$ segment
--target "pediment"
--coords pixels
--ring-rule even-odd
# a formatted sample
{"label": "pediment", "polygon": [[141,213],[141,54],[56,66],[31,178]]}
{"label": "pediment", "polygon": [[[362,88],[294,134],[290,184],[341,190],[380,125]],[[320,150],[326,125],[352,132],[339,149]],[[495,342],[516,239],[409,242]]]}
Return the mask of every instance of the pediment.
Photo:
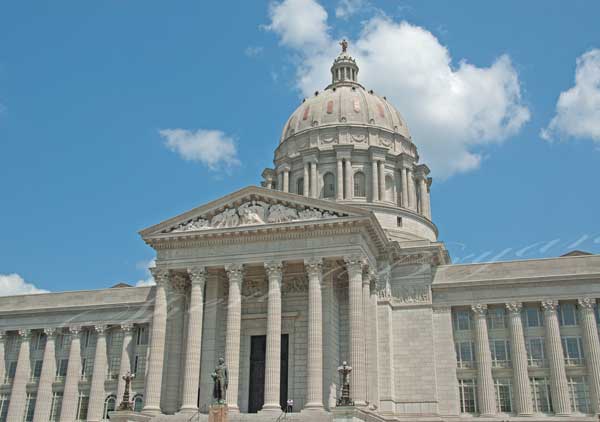
{"label": "pediment", "polygon": [[346,219],[353,217],[369,217],[370,213],[364,210],[326,200],[314,199],[264,188],[252,186],[248,187],[153,226],[140,232],[143,238],[158,236],[198,233],[208,233],[223,229],[232,231],[257,226],[275,226],[285,224],[311,222],[316,223],[330,221],[334,219]]}

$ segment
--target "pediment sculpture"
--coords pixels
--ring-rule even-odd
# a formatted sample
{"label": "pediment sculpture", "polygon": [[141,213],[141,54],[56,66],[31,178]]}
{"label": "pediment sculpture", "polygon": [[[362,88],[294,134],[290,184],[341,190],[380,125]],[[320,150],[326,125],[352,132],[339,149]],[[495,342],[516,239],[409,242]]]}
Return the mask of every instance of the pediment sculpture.
{"label": "pediment sculpture", "polygon": [[331,218],[344,216],[341,214],[329,211],[325,211],[314,208],[302,207],[295,208],[281,204],[270,204],[257,200],[252,200],[243,203],[236,207],[227,208],[219,213],[215,214],[211,219],[199,217],[169,228],[163,231],[164,233],[198,231],[210,229],[219,229],[254,225],[284,223],[295,221],[314,220]]}

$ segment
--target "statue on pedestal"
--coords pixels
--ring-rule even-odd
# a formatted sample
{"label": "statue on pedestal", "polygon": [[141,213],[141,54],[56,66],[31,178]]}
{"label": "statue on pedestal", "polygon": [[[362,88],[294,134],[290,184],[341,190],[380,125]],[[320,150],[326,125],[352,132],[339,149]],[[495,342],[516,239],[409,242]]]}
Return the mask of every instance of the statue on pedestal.
{"label": "statue on pedestal", "polygon": [[226,393],[228,386],[228,372],[227,367],[223,358],[219,358],[219,362],[214,371],[211,375],[214,383],[213,392],[213,398],[216,404],[226,404]]}
{"label": "statue on pedestal", "polygon": [[347,361],[344,361],[341,366],[337,369],[340,376],[342,388],[341,391],[341,397],[337,401],[336,405],[339,407],[344,406],[354,406],[354,402],[351,400],[350,393],[350,387],[349,376],[352,370],[352,367],[347,365]]}
{"label": "statue on pedestal", "polygon": [[125,382],[125,386],[123,395],[122,400],[118,408],[119,411],[133,411],[133,407],[130,401],[130,386],[131,382],[135,376],[128,372],[125,376],[121,377]]}

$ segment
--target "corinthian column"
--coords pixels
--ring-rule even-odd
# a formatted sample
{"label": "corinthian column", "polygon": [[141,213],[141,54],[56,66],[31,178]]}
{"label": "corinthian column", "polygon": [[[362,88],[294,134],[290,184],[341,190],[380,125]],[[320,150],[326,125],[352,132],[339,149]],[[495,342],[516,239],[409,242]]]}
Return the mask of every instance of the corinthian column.
{"label": "corinthian column", "polygon": [[31,330],[21,330],[17,333],[20,336],[21,342],[19,349],[18,358],[15,374],[13,381],[10,399],[6,421],[22,421],[24,417],[26,404],[26,386],[30,376],[30,346]]}
{"label": "corinthian column", "polygon": [[303,196],[308,197],[310,196],[310,163],[305,161],[304,165],[303,184]]}
{"label": "corinthian column", "polygon": [[595,301],[588,297],[578,299],[580,314],[580,322],[582,333],[585,359],[588,371],[588,376],[590,388],[592,409],[595,414],[600,413],[600,345],[597,324],[594,314],[594,307]]}
{"label": "corinthian column", "polygon": [[230,264],[225,267],[229,281],[229,292],[227,314],[226,353],[226,364],[228,368],[229,382],[227,393],[227,401],[230,412],[239,412],[238,403],[239,371],[240,340],[241,332],[241,288],[243,280],[243,266],[240,264]]}
{"label": "corinthian column", "polygon": [[364,329],[363,321],[364,317],[363,313],[364,309],[363,304],[362,280],[363,264],[364,258],[360,256],[350,256],[345,258],[349,281],[349,294],[350,360],[350,364],[353,368],[351,390],[351,396],[357,406],[364,406],[366,403],[366,373],[365,352]]}
{"label": "corinthian column", "polygon": [[75,326],[69,328],[71,342],[70,347],[67,371],[65,381],[60,417],[60,422],[71,422],[75,420],[77,407],[78,395],[78,387],[81,371],[81,356],[80,327]]}
{"label": "corinthian column", "polygon": [[353,179],[352,166],[350,158],[346,158],[345,161],[345,199],[350,201],[353,197]]}
{"label": "corinthian column", "polygon": [[403,167],[401,171],[402,173],[402,185],[401,206],[404,208],[409,208],[409,203],[408,182],[408,171],[406,167]]}
{"label": "corinthian column", "polygon": [[289,192],[289,170],[287,167],[283,172],[283,192]]}
{"label": "corinthian column", "polygon": [[315,162],[311,162],[310,167],[311,165],[311,195],[309,195],[313,198],[319,198],[318,179],[317,163]]}
{"label": "corinthian column", "polygon": [[343,192],[344,194],[343,173],[343,162],[341,158],[337,158],[337,172],[336,176],[337,182],[337,190],[336,194],[337,200],[342,200],[344,199]]}
{"label": "corinthian column", "polygon": [[50,408],[53,395],[52,386],[56,372],[55,343],[57,330],[53,328],[49,328],[44,330],[47,339],[44,351],[42,367],[38,388],[36,404],[33,421],[36,422],[48,422],[50,415]]}
{"label": "corinthian column", "polygon": [[108,366],[107,358],[106,335],[106,325],[98,325],[94,327],[97,334],[94,363],[90,388],[90,396],[88,414],[88,422],[96,422],[101,421],[105,395],[104,383],[105,383]]}
{"label": "corinthian column", "polygon": [[533,414],[532,398],[528,373],[528,363],[522,324],[521,315],[522,304],[517,302],[505,304],[509,317],[509,324],[511,340],[511,352],[515,393],[516,411],[517,415],[529,415]]}
{"label": "corinthian column", "polygon": [[268,262],[264,264],[265,269],[268,277],[268,297],[267,320],[266,350],[265,363],[265,376],[264,401],[263,410],[280,411],[280,380],[281,358],[281,317],[282,319],[281,301],[282,263],[278,261],[276,262]]}
{"label": "corinthian column", "polygon": [[564,415],[569,415],[571,410],[568,385],[561,341],[557,310],[558,301],[552,300],[546,300],[541,302],[544,310],[545,342],[545,348],[548,355],[548,359],[550,368],[550,375],[552,399],[555,414],[559,416]]}
{"label": "corinthian column", "polygon": [[378,165],[379,169],[378,168],[379,190],[379,199],[382,201],[388,200],[387,199],[385,195],[385,161],[380,161]]}
{"label": "corinthian column", "polygon": [[380,200],[379,193],[379,189],[378,176],[379,178],[378,169],[378,163],[375,159],[372,162],[372,169],[371,173],[372,187],[371,189],[372,193],[372,201],[376,201]]}
{"label": "corinthian column", "polygon": [[131,372],[131,346],[133,334],[133,324],[122,324],[121,329],[123,333],[123,339],[119,373],[117,379],[117,403],[121,403],[125,388],[125,381],[123,380],[123,376]]}
{"label": "corinthian column", "polygon": [[366,324],[365,330],[366,340],[366,357],[367,379],[367,397],[370,404],[379,407],[378,370],[378,335],[377,312],[377,302],[378,298],[377,289],[377,279],[374,269],[363,275],[363,296],[365,308],[364,312]]}
{"label": "corinthian column", "polygon": [[411,210],[416,212],[417,208],[416,186],[415,183],[412,170],[408,168],[407,173],[408,195],[409,196],[408,205],[408,206]]}
{"label": "corinthian column", "polygon": [[307,402],[304,408],[311,409],[323,409],[323,376],[322,319],[322,259],[318,258],[304,260],[305,267],[308,274],[308,293],[309,297],[308,310],[308,361],[307,370],[308,374],[307,379]]}
{"label": "corinthian column", "polygon": [[157,268],[152,268],[151,270],[156,282],[154,307],[153,314],[148,367],[146,378],[145,392],[143,413],[155,415],[160,413],[160,404],[163,375],[163,369],[165,345],[167,317],[167,304],[165,287],[169,280],[169,275],[168,270]]}
{"label": "corinthian column", "polygon": [[204,289],[206,281],[206,272],[204,267],[187,269],[191,282],[190,302],[188,312],[188,318],[185,361],[181,412],[197,412],[198,392],[200,375],[202,336],[203,313],[204,297]]}
{"label": "corinthian column", "polygon": [[494,384],[492,373],[492,366],[486,318],[487,310],[487,305],[483,304],[472,305],[474,318],[475,332],[475,349],[477,365],[477,386],[479,402],[479,407],[481,416],[491,416],[496,414],[496,404]]}

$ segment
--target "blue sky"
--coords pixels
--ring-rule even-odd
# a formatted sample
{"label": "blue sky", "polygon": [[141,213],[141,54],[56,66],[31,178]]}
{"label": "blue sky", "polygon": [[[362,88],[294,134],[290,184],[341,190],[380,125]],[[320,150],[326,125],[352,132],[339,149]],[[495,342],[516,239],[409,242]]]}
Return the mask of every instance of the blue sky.
{"label": "blue sky", "polygon": [[0,6],[0,288],[7,292],[29,291],[34,287],[53,291],[107,287],[120,281],[135,283],[148,277],[146,266],[153,256],[136,231],[244,186],[259,183],[262,169],[269,166],[284,122],[305,94],[321,88],[340,37],[346,37],[362,71],[358,78],[392,100],[405,116],[423,160],[433,170],[432,215],[455,263],[557,256],[575,248],[600,253],[599,193],[600,133],[600,3],[591,1],[413,2],[343,0],[330,2],[309,0],[217,2],[163,1],[126,1],[3,2]]}

